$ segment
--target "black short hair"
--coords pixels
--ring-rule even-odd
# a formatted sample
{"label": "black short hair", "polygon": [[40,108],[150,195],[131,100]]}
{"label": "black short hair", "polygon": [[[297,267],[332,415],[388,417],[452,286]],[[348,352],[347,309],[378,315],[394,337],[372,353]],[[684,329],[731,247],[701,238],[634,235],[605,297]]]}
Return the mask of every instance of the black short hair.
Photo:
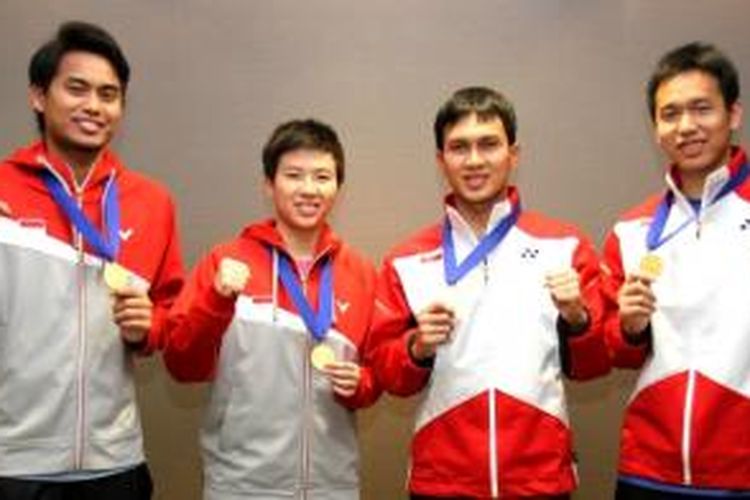
{"label": "black short hair", "polygon": [[446,128],[455,124],[465,117],[474,114],[481,120],[487,120],[498,117],[502,122],[510,144],[515,144],[516,140],[517,126],[516,114],[512,103],[500,92],[489,88],[476,86],[459,89],[442,105],[437,114],[434,123],[434,133],[437,150],[442,150],[444,145],[444,139]]}
{"label": "black short hair", "polygon": [[331,126],[314,119],[307,119],[303,120],[293,120],[283,123],[276,128],[264,146],[262,155],[264,174],[267,180],[274,181],[281,156],[288,152],[298,150],[312,150],[331,154],[335,160],[337,185],[344,183],[345,161],[343,148],[335,131]]}
{"label": "black short hair", "polygon": [[721,51],[713,45],[705,42],[696,41],[678,47],[666,53],[659,61],[647,85],[647,103],[652,120],[656,118],[656,94],[660,86],[665,82],[682,73],[693,71],[701,71],[715,78],[717,82],[727,110],[739,99],[740,87],[738,72],[729,58]]}
{"label": "black short hair", "polygon": [[[126,91],[130,76],[130,68],[126,58],[119,45],[109,33],[99,26],[90,23],[79,21],[69,21],[60,25],[54,37],[38,48],[31,58],[28,69],[29,84],[46,92],[58,71],[63,56],[69,52],[78,51],[95,54],[104,58],[111,64],[121,84],[123,95]],[[36,118],[40,132],[44,131],[43,117],[37,111]]]}

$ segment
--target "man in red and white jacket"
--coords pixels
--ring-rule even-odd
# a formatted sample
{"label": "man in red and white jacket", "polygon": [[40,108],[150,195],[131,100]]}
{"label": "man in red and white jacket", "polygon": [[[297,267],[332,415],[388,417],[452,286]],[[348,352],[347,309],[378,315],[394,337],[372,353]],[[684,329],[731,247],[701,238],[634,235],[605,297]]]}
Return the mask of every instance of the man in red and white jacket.
{"label": "man in red and white jacket", "polygon": [[592,244],[574,227],[521,209],[519,193],[508,181],[520,158],[513,105],[499,92],[478,86],[458,90],[439,110],[434,125],[438,163],[450,187],[444,220],[417,233],[386,256],[379,282],[373,328],[375,373],[385,389],[397,395],[408,396],[423,391],[412,446],[409,488],[413,498],[513,498],[566,499],[577,483],[562,378],[563,373],[580,380],[607,373],[609,362],[600,326],[601,306],[598,290],[599,262]]}
{"label": "man in red and white jacket", "polygon": [[173,203],[165,188],[125,167],[108,146],[122,117],[130,67],[115,40],[100,27],[75,21],[62,25],[55,38],[38,49],[30,63],[30,96],[41,133],[41,140],[17,151],[0,164],[0,199],[5,217],[0,217],[0,498],[47,500],[60,498],[141,500],[151,498],[151,482],[145,462],[133,380],[133,356],[160,348],[166,312],[181,286],[183,273]]}
{"label": "man in red and white jacket", "polygon": [[374,404],[381,392],[368,365],[368,329],[373,309],[376,272],[372,264],[334,234],[326,222],[344,178],[344,153],[335,131],[317,120],[294,120],[278,126],[266,144],[263,155],[266,190],[274,205],[275,218],[250,224],[237,238],[213,248],[196,266],[170,315],[169,340],[163,356],[170,371],[178,380],[189,382],[211,381],[211,394],[202,429],[204,499],[289,498],[345,500],[359,499],[358,448],[354,410]]}
{"label": "man in red and white jacket", "polygon": [[639,380],[627,406],[622,429],[617,499],[750,498],[750,308],[746,307],[750,269],[750,184],[745,150],[732,146],[732,135],[741,125],[738,73],[729,59],[712,45],[694,42],[668,52],[659,62],[648,86],[648,102],[659,145],[670,161],[666,176],[666,189],[627,212],[614,226],[605,243],[604,262],[608,271],[603,281],[608,312],[607,333],[616,366],[641,369]]}

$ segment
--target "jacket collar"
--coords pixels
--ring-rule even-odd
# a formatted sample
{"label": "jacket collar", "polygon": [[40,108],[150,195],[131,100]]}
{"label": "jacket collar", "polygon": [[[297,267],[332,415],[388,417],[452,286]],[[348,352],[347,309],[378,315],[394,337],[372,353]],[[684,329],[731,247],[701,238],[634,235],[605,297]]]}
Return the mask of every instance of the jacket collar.
{"label": "jacket collar", "polygon": [[[256,240],[289,256],[289,252],[285,243],[277,228],[275,219],[271,218],[249,225],[242,231],[241,237]],[[332,255],[338,251],[342,244],[342,240],[335,233],[327,223],[323,228],[315,248],[313,259],[317,260],[325,255]]]}
{"label": "jacket collar", "polygon": [[[72,192],[76,185],[72,168],[65,163],[61,158],[48,151],[43,141],[38,140],[33,143],[17,150],[8,158],[8,162],[33,171],[40,171],[44,169],[51,169],[59,179],[63,180]],[[105,182],[112,174],[119,175],[125,168],[115,153],[110,148],[105,148],[92,168],[85,182],[83,187],[87,188]]]}
{"label": "jacket collar", "polygon": [[[520,204],[520,195],[518,189],[514,186],[509,186],[507,196],[503,199],[498,201],[493,207],[486,226],[484,234],[490,232],[502,219],[510,214],[516,206]],[[453,194],[448,194],[444,200],[446,215],[449,219],[453,230],[472,239],[477,239],[468,221],[463,217],[455,206],[455,198]]]}
{"label": "jacket collar", "polygon": [[[743,165],[747,163],[747,157],[745,151],[742,147],[736,146],[732,148],[729,163],[716,169],[707,176],[705,180],[701,199],[704,206],[711,202],[722,189],[739,171]],[[682,185],[679,172],[676,165],[670,165],[665,176],[667,188],[674,194],[676,199],[686,206],[688,206],[687,200],[681,189]]]}

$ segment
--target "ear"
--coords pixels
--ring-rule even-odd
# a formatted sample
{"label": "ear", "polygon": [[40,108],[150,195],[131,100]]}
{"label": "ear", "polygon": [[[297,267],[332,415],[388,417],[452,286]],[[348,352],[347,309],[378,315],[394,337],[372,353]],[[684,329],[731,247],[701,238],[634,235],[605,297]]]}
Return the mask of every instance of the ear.
{"label": "ear", "polygon": [[513,144],[508,147],[509,153],[510,165],[512,170],[516,170],[520,160],[521,148],[520,143],[517,141]]}
{"label": "ear", "polygon": [[46,98],[45,91],[41,87],[34,85],[29,87],[28,95],[29,101],[32,108],[35,112],[44,113],[45,108],[46,104]]}
{"label": "ear", "polygon": [[270,199],[273,199],[274,189],[274,182],[266,177],[264,177],[264,185],[263,183],[265,195]]}
{"label": "ear", "polygon": [[742,106],[738,101],[731,105],[729,111],[730,127],[733,132],[739,131],[742,123],[742,115],[743,111]]}
{"label": "ear", "polygon": [[435,155],[436,163],[440,170],[442,175],[445,175],[447,169],[447,165],[445,159],[443,151],[438,149],[437,151],[436,149]]}

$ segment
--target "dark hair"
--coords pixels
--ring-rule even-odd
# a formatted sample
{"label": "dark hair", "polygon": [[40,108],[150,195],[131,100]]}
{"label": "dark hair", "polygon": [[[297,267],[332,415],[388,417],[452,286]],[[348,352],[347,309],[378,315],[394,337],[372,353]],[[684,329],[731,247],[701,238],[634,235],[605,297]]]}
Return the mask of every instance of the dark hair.
{"label": "dark hair", "polygon": [[263,148],[262,158],[265,178],[270,181],[274,180],[278,167],[278,163],[282,155],[288,152],[298,150],[311,150],[329,153],[333,156],[336,167],[336,176],[337,184],[341,185],[344,181],[345,161],[343,148],[334,129],[328,125],[314,119],[288,121],[278,126],[274,131]]}
{"label": "dark hair", "polygon": [[[96,25],[79,21],[70,21],[60,25],[55,37],[44,44],[34,53],[30,61],[28,69],[29,84],[46,92],[58,71],[59,65],[64,55],[69,52],[76,51],[88,52],[103,57],[111,64],[121,84],[123,95],[126,91],[130,76],[130,67],[123,52],[113,37],[102,28]],[[36,118],[40,132],[44,131],[43,117],[37,111]]]}
{"label": "dark hair", "polygon": [[492,89],[484,87],[466,87],[455,92],[448,101],[444,103],[437,113],[434,123],[434,133],[437,149],[442,151],[444,144],[444,137],[447,127],[452,126],[465,117],[474,114],[481,120],[486,120],[498,117],[502,122],[510,144],[515,144],[516,140],[517,124],[515,111],[511,102],[501,93]]}
{"label": "dark hair", "polygon": [[648,83],[647,94],[650,115],[654,120],[656,116],[656,94],[660,86],[666,81],[682,73],[693,71],[701,71],[715,78],[717,82],[727,109],[733,105],[739,98],[740,89],[738,73],[734,65],[727,56],[713,45],[703,42],[696,41],[676,48],[663,55],[659,61]]}

